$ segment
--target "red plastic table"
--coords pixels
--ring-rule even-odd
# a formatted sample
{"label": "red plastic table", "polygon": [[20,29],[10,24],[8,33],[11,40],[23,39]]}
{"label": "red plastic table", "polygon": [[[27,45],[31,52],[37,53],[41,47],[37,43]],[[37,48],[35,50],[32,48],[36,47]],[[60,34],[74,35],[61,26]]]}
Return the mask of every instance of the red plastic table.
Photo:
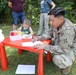
{"label": "red plastic table", "polygon": [[[25,39],[14,41],[10,41],[9,37],[5,38],[5,40],[3,41],[4,45],[5,45],[17,48],[18,49],[18,53],[21,54],[22,50],[26,50],[31,52],[35,52],[38,53],[38,75],[44,75],[43,68],[43,56],[44,50],[36,50],[35,48],[31,47],[23,47],[21,43],[24,42],[31,41],[31,39]],[[50,40],[45,40],[47,41],[41,41],[45,44],[49,44],[50,42]]]}
{"label": "red plastic table", "polygon": [[8,63],[5,50],[3,44],[4,43],[0,43],[0,57],[2,69],[3,71],[7,70],[8,64]]}

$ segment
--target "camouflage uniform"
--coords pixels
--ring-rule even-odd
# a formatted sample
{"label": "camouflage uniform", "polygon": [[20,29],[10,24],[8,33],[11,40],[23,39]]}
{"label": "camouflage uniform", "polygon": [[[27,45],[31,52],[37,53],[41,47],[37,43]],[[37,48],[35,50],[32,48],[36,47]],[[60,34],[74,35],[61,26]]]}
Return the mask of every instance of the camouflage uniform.
{"label": "camouflage uniform", "polygon": [[74,26],[69,20],[65,18],[65,20],[61,27],[60,27],[57,29],[56,29],[51,26],[49,33],[51,36],[48,36],[44,35],[38,38],[41,39],[41,38],[44,39],[42,38],[46,39],[51,38],[52,40],[52,44],[50,45],[46,45],[44,49],[44,50],[48,51],[52,51],[50,52],[53,53],[53,61],[55,64],[56,65],[60,68],[63,69],[72,65],[72,64],[75,59],[74,50],[76,51],[75,46],[76,46],[75,39],[75,35]]}

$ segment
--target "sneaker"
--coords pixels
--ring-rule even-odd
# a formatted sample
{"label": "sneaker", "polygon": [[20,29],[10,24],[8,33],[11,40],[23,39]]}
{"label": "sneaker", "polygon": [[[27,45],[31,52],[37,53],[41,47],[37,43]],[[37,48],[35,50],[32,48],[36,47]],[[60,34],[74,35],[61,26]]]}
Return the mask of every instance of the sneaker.
{"label": "sneaker", "polygon": [[64,75],[68,75],[70,73],[71,67],[72,66],[70,66],[66,68],[61,70],[61,71]]}
{"label": "sneaker", "polygon": [[47,51],[44,51],[45,54],[47,54]]}

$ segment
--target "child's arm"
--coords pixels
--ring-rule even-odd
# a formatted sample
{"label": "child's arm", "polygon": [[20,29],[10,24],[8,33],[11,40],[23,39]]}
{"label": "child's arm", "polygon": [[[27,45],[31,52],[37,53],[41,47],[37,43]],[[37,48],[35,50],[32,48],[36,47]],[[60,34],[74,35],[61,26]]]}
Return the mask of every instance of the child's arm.
{"label": "child's arm", "polygon": [[22,25],[21,27],[16,30],[21,31]]}
{"label": "child's arm", "polygon": [[32,28],[30,26],[29,30],[30,28],[30,32],[29,36],[34,34]]}

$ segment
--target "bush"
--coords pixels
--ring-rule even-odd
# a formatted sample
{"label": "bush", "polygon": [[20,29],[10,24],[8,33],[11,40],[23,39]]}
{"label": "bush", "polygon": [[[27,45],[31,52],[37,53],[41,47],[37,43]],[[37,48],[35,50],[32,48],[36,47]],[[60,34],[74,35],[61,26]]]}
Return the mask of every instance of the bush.
{"label": "bush", "polygon": [[[39,23],[39,21],[40,17],[39,19],[40,15],[40,0],[34,1],[36,0],[25,0],[25,4],[24,8],[25,16],[31,20],[32,20],[32,25],[38,25]],[[74,5],[75,7],[74,0],[52,0],[55,2],[56,6],[58,6],[63,7],[66,11],[66,17],[70,19],[72,22],[76,23],[75,19],[76,19],[75,15],[76,17],[75,11],[76,13],[76,11],[73,10]],[[12,13],[10,8],[8,6],[8,0],[0,0],[0,20],[3,22],[7,22],[12,23],[12,17],[11,13]],[[73,11],[73,12],[72,13],[72,11]]]}
{"label": "bush", "polygon": [[66,17],[72,21],[72,22],[76,23],[76,19],[75,21],[76,17],[76,10],[73,10],[74,2],[74,0],[61,0],[57,1],[59,0],[55,0],[53,1],[57,4],[55,5],[58,6],[62,7],[66,10],[66,14],[65,17]]}
{"label": "bush", "polygon": [[3,22],[3,20],[5,12],[7,5],[7,0],[0,0],[0,22]]}

